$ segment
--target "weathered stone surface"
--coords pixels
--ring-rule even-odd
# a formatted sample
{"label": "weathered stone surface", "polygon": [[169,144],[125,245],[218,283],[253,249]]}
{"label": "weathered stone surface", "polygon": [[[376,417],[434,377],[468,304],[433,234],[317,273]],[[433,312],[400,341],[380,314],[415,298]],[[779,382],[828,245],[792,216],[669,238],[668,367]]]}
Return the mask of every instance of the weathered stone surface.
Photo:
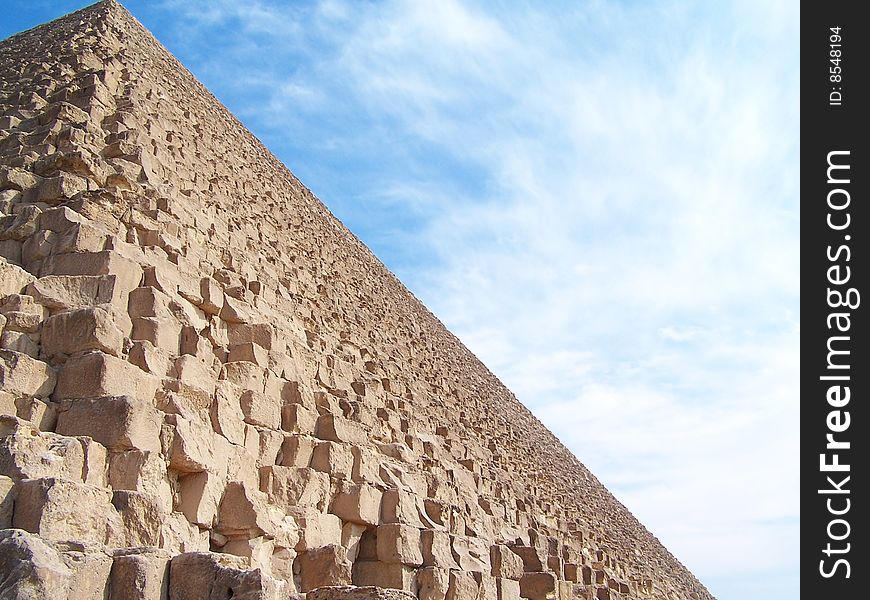
{"label": "weathered stone surface", "polygon": [[368,561],[358,560],[353,566],[353,580],[356,585],[363,586],[374,586],[382,588],[391,588],[397,590],[402,590],[416,596],[417,585],[416,580],[416,573],[413,567],[399,563],[386,563],[375,561]]}
{"label": "weathered stone surface", "polygon": [[522,576],[524,572],[524,567],[523,562],[520,556],[510,550],[507,546],[501,545],[494,545],[490,547],[491,576],[515,580],[519,580]]}
{"label": "weathered stone surface", "polygon": [[171,556],[168,552],[155,549],[126,549],[115,553],[110,576],[109,595],[110,600],[168,600],[169,580],[169,565]]}
{"label": "weathered stone surface", "polygon": [[57,421],[57,432],[69,436],[90,436],[110,450],[117,452],[132,449],[147,451],[155,451],[160,449],[160,429],[162,420],[157,410],[151,403],[136,397],[124,396],[115,396],[100,398],[87,398],[63,401],[59,406]]}
{"label": "weathered stone surface", "polygon": [[377,528],[377,552],[378,560],[385,563],[401,563],[406,565],[419,566],[423,564],[421,533],[417,528],[401,524],[384,524]]}
{"label": "weathered stone surface", "polygon": [[83,308],[61,313],[47,319],[43,325],[41,340],[44,354],[48,356],[63,354],[69,355],[94,350],[118,356],[122,353],[124,335],[114,324],[112,316],[103,308]]}
{"label": "weathered stone surface", "polygon": [[373,486],[363,483],[354,484],[346,481],[342,481],[329,509],[334,514],[338,515],[343,521],[367,525],[379,525],[380,519],[382,492]]}
{"label": "weathered stone surface", "polygon": [[301,578],[301,591],[305,592],[325,586],[335,586],[351,584],[351,562],[348,557],[346,548],[340,545],[329,545],[318,548],[312,549],[299,555],[297,559]]}
{"label": "weathered stone surface", "polygon": [[15,395],[46,397],[55,389],[56,375],[54,369],[44,362],[35,359],[25,354],[8,350],[0,350],[0,389]]}
{"label": "weathered stone surface", "polygon": [[260,469],[260,490],[265,492],[270,502],[281,508],[286,509],[293,507],[313,507],[320,511],[325,511],[330,492],[330,480],[328,475],[309,468],[285,467],[272,465]]}
{"label": "weathered stone surface", "polygon": [[328,586],[309,591],[306,595],[306,600],[411,600],[415,598],[414,594],[396,589],[387,589],[370,586]]}
{"label": "weathered stone surface", "polygon": [[73,571],[64,564],[58,552],[38,536],[18,529],[1,529],[0,534],[0,597],[14,599],[34,599],[41,598],[62,600],[68,598],[68,588]]}
{"label": "weathered stone surface", "polygon": [[52,398],[56,400],[75,398],[97,398],[111,396],[130,396],[148,401],[153,399],[159,383],[158,379],[146,373],[136,366],[118,358],[104,353],[95,351],[72,357],[66,361],[60,371]]}
{"label": "weathered stone surface", "polygon": [[74,540],[101,544],[107,541],[107,525],[114,512],[111,502],[112,494],[109,490],[81,483],[56,478],[25,479],[17,484],[13,522],[13,526],[37,534],[48,540]]}
{"label": "weathered stone surface", "polygon": [[278,600],[286,585],[257,570],[247,570],[247,560],[239,557],[204,552],[178,554],[172,558],[169,573],[169,598],[183,598],[187,600]]}
{"label": "weathered stone surface", "polygon": [[557,588],[557,580],[554,574],[545,572],[526,572],[520,580],[520,594],[522,598],[526,598],[530,600],[544,600],[554,595]]}

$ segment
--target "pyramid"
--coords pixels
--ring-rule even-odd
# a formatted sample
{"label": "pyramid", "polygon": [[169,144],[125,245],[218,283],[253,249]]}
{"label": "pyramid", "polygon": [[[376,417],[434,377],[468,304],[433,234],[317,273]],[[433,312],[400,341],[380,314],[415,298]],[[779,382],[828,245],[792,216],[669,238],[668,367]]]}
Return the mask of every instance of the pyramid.
{"label": "pyramid", "polygon": [[225,599],[234,598],[418,598],[428,600],[709,599],[711,595],[412,293],[286,168],[118,3],[108,0],[0,42],[0,490],[0,597]]}

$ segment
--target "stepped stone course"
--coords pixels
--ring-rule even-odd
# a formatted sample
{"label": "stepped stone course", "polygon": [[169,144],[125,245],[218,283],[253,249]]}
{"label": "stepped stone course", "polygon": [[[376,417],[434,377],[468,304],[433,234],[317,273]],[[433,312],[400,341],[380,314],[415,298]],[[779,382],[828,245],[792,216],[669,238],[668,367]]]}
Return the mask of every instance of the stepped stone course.
{"label": "stepped stone course", "polygon": [[712,596],[478,360],[275,158],[119,4],[108,0],[0,42],[0,526],[0,598],[280,599],[413,598],[431,600],[708,599]]}

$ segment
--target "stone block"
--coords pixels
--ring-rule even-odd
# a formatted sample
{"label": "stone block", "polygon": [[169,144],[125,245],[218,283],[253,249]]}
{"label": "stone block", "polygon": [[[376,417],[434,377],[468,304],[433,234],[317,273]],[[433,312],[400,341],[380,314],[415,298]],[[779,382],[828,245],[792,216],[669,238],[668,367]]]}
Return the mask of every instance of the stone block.
{"label": "stone block", "polygon": [[137,263],[111,250],[96,252],[82,252],[62,254],[51,256],[44,260],[40,269],[40,278],[50,275],[70,275],[74,276],[87,275],[93,276],[106,275],[115,275],[120,288],[126,290],[132,290],[139,286],[143,275],[143,270]]}
{"label": "stone block", "polygon": [[316,442],[314,439],[303,435],[289,435],[284,437],[279,457],[278,463],[282,466],[287,466],[306,467],[310,466],[311,460]]}
{"label": "stone block", "polygon": [[123,360],[101,352],[90,352],[85,354],[71,357],[63,366],[57,378],[57,384],[51,398],[57,401],[62,399],[97,398],[112,396],[128,396],[150,402],[153,398],[160,382],[157,378],[146,373],[137,367]]}
{"label": "stone block", "polygon": [[556,577],[553,573],[545,572],[525,572],[520,581],[520,596],[529,600],[546,600],[555,596],[557,588],[557,581]]}
{"label": "stone block", "polygon": [[464,571],[459,571],[455,570],[450,572],[449,585],[446,600],[475,600],[478,598],[479,588],[477,581],[472,573]]}
{"label": "stone block", "polygon": [[47,364],[24,354],[8,350],[0,350],[0,389],[17,396],[27,396],[46,397],[55,389],[56,379],[55,370]]}
{"label": "stone block", "polygon": [[352,579],[351,562],[348,558],[347,550],[340,545],[328,545],[299,554],[296,560],[299,566],[301,582],[301,592],[307,592],[324,586],[349,585]]}
{"label": "stone block", "polygon": [[524,564],[520,556],[512,551],[508,546],[502,545],[491,545],[490,550],[491,575],[495,577],[516,580],[518,581],[522,576],[524,571]]}
{"label": "stone block", "polygon": [[496,578],[496,592],[498,600],[520,600],[520,584],[518,580],[501,578]]}
{"label": "stone block", "polygon": [[292,508],[288,511],[294,518],[299,528],[299,539],[296,546],[296,550],[301,553],[313,549],[331,544],[340,545],[342,538],[342,526],[341,519],[335,515],[322,513],[313,508]]}
{"label": "stone block", "polygon": [[281,407],[277,398],[270,397],[259,391],[246,390],[241,394],[240,403],[245,422],[256,425],[272,429],[278,429],[281,424]]}
{"label": "stone block", "polygon": [[365,525],[379,525],[380,519],[382,492],[373,486],[363,483],[355,484],[346,481],[342,481],[329,509],[330,512],[340,517],[343,521]]}
{"label": "stone block", "polygon": [[226,482],[224,477],[209,471],[203,471],[179,477],[178,486],[180,498],[180,509],[190,522],[205,528],[213,528]]}
{"label": "stone block", "polygon": [[219,506],[218,520],[216,528],[219,533],[229,536],[242,536],[254,537],[265,534],[272,535],[283,518],[269,505],[266,496],[257,490],[250,489],[240,481],[232,481],[227,484]]}
{"label": "stone block", "polygon": [[31,283],[37,279],[32,274],[20,267],[10,263],[4,258],[0,257],[0,298],[13,294],[19,294]]}
{"label": "stone block", "polygon": [[61,599],[68,598],[68,591],[73,571],[64,563],[59,552],[39,536],[17,529],[0,529],[0,593],[0,597],[12,599]]}
{"label": "stone block", "polygon": [[114,554],[109,583],[109,599],[140,600],[168,600],[170,553],[159,549],[124,549]]}
{"label": "stone block", "polygon": [[220,381],[217,385],[210,409],[210,417],[213,429],[234,444],[244,445],[245,437],[244,415],[241,409],[240,401],[241,391],[234,385],[225,381]]}
{"label": "stone block", "polygon": [[260,490],[264,492],[271,503],[286,510],[292,507],[313,507],[320,511],[325,511],[329,499],[330,487],[330,480],[328,475],[310,468],[300,467],[286,467],[273,465],[260,468]]}
{"label": "stone block", "polygon": [[400,563],[412,566],[421,566],[423,562],[421,532],[417,528],[402,524],[385,524],[378,527],[377,532],[377,557],[380,562],[389,563]]}
{"label": "stone block", "polygon": [[226,472],[230,453],[230,445],[223,437],[215,435],[211,427],[195,418],[187,418],[180,415],[175,415],[175,426],[169,453],[170,459],[170,467],[180,472],[185,473],[197,472],[209,470],[220,472]]}
{"label": "stone block", "polygon": [[61,354],[70,355],[93,350],[98,350],[117,357],[121,354],[125,335],[114,325],[112,316],[105,310],[97,307],[76,309],[58,314],[48,318],[43,325],[41,339],[43,352],[47,357]]}
{"label": "stone block", "polygon": [[545,570],[547,566],[547,559],[546,550],[539,546],[530,546],[514,545],[509,549],[521,558],[524,572],[541,572]]}
{"label": "stone block", "polygon": [[112,491],[94,486],[57,478],[23,479],[16,487],[16,499],[13,520],[13,527],[36,533],[48,540],[73,540],[101,544],[107,542],[107,522],[114,514],[114,509],[111,503]]}
{"label": "stone block", "polygon": [[302,404],[288,404],[281,407],[281,428],[285,431],[310,435],[315,433],[318,416],[317,413],[304,407]]}
{"label": "stone block", "polygon": [[79,439],[35,430],[30,424],[10,418],[4,418],[5,430],[0,437],[0,474],[15,479],[35,479],[54,476],[74,481],[82,481],[85,465],[85,454],[83,446]]}
{"label": "stone block", "polygon": [[159,451],[161,447],[160,442],[160,432],[162,421],[160,414],[150,402],[136,397],[124,396],[110,396],[101,398],[86,398],[64,401],[58,404],[57,432],[64,435],[75,436],[89,436],[110,450],[116,452],[132,449],[147,451]]}
{"label": "stone block", "polygon": [[14,497],[14,491],[15,481],[11,478],[4,475],[0,475],[0,530],[12,527]]}
{"label": "stone block", "polygon": [[349,447],[343,444],[334,442],[320,442],[315,447],[312,456],[311,463],[311,467],[317,470],[328,474],[337,479],[350,479],[354,461]]}
{"label": "stone block", "polygon": [[247,558],[207,552],[187,552],[173,557],[170,564],[169,587],[169,599],[182,598],[186,600],[227,600],[231,598],[242,600],[276,600],[282,596],[286,585],[267,575],[260,569],[249,570]]}
{"label": "stone block", "polygon": [[426,566],[438,567],[447,570],[460,568],[453,556],[450,537],[447,532],[430,529],[424,529],[421,533],[422,548],[423,554],[423,564]]}
{"label": "stone block", "polygon": [[433,566],[428,566],[417,570],[416,575],[417,592],[419,600],[445,600],[449,589],[450,575],[450,571],[445,569]]}
{"label": "stone block", "polygon": [[147,546],[156,547],[161,544],[161,526],[165,513],[159,498],[151,494],[144,492],[125,490],[114,490],[112,497],[112,504],[120,515],[121,529],[110,536],[110,542],[113,546],[128,547],[143,547]]}
{"label": "stone block", "polygon": [[359,560],[353,564],[352,572],[354,584],[358,586],[375,586],[381,588],[387,588],[406,591],[417,596],[416,572],[413,567],[399,563],[385,563],[377,561],[363,561]]}
{"label": "stone block", "polygon": [[359,424],[342,417],[330,414],[324,414],[317,419],[316,432],[316,437],[323,440],[360,445],[367,443],[368,437],[364,428]]}
{"label": "stone block", "polygon": [[229,381],[244,390],[252,390],[260,392],[264,391],[265,381],[265,376],[263,368],[246,361],[233,362],[225,363],[222,368],[220,379]]}

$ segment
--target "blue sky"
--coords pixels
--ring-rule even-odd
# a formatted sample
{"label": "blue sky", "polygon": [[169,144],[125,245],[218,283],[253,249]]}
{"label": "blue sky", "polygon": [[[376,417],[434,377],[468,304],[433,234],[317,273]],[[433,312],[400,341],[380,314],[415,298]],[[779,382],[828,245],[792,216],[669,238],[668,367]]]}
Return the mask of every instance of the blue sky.
{"label": "blue sky", "polygon": [[[799,98],[798,8],[795,2],[601,2],[465,2],[454,0],[405,2],[129,0],[125,5],[367,244],[576,454],[721,600],[798,598],[798,592]],[[1,37],[82,6],[79,2],[6,0],[0,23]]]}

